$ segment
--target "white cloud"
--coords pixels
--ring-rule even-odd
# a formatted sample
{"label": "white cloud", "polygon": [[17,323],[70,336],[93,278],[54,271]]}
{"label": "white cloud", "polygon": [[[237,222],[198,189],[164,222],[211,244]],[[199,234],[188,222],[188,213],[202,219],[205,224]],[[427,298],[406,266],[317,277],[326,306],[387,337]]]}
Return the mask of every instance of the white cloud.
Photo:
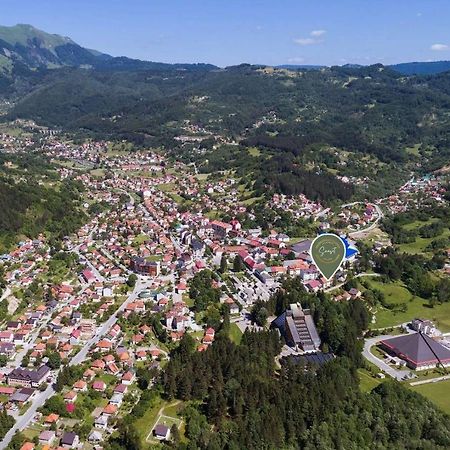
{"label": "white cloud", "polygon": [[313,45],[319,42],[315,39],[311,38],[296,38],[298,39],[294,39],[294,42],[299,45],[304,46]]}
{"label": "white cloud", "polygon": [[298,38],[294,39],[294,43],[299,44],[297,45],[304,46],[315,45],[323,42],[323,38],[326,33],[326,30],[314,30],[309,33],[310,37]]}
{"label": "white cloud", "polygon": [[432,46],[429,48],[434,51],[444,51],[449,49],[449,46],[445,44],[438,43],[430,45]]}
{"label": "white cloud", "polygon": [[325,35],[326,34],[326,30],[313,30],[310,34],[310,36],[315,37],[320,37]]}
{"label": "white cloud", "polygon": [[295,64],[299,64],[304,62],[306,60],[302,57],[292,57],[288,59],[288,63]]}

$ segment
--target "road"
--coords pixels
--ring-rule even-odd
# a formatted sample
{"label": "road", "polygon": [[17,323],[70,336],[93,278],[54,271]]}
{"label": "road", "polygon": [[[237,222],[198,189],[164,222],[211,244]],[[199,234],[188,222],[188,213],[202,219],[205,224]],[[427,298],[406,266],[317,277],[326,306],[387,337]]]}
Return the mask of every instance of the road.
{"label": "road", "polygon": [[[380,277],[381,275],[382,274],[374,273],[362,273],[355,275],[354,279],[355,278],[368,277]],[[331,287],[324,290],[324,292],[330,292],[337,289],[341,288],[347,281],[345,281],[337,285]]]}
{"label": "road", "polygon": [[372,354],[370,350],[372,346],[376,345],[379,341],[390,338],[395,337],[391,335],[385,335],[381,336],[378,336],[364,340],[364,348],[362,353],[365,358],[370,362],[377,366],[380,370],[388,374],[393,378],[398,380],[402,380],[404,376],[410,373],[412,371],[403,369],[403,370],[396,369],[390,366],[379,358]]}
{"label": "road", "polygon": [[[125,309],[128,304],[136,299],[140,291],[146,288],[149,283],[138,278],[135,287],[128,297],[115,312],[97,331],[97,332],[70,361],[68,365],[76,365],[85,360],[90,348],[100,340],[116,322],[119,314]],[[51,383],[44,392],[36,391],[35,396],[29,408],[23,415],[19,417],[14,426],[8,432],[0,443],[0,450],[6,449],[15,433],[22,430],[28,426],[39,408],[42,407],[47,399],[56,393]],[[58,370],[55,375],[56,377],[59,372]]]}
{"label": "road", "polygon": [[6,287],[6,288],[1,297],[0,296],[0,301],[2,301],[8,297],[12,292],[10,288],[8,287]]}
{"label": "road", "polygon": [[[378,217],[377,218],[373,223],[366,228],[352,232],[348,233],[348,236],[353,239],[357,239],[363,237],[367,233],[371,231],[377,226],[379,221],[383,218],[384,215],[379,205],[371,203],[372,204],[373,204],[377,212]],[[365,202],[352,202],[354,203],[345,204],[340,207],[343,208],[351,206],[358,204],[365,204]]]}
{"label": "road", "polygon": [[114,314],[110,316],[108,320],[102,324],[102,325],[97,331],[97,332],[70,361],[69,365],[76,365],[81,363],[86,357],[90,348],[98,342],[108,331],[117,321],[118,315],[125,310],[126,306],[130,303],[134,301],[138,298],[138,294],[144,289],[148,288],[149,282],[147,281],[142,281],[139,277],[132,292],[128,297],[124,303],[118,308]]}

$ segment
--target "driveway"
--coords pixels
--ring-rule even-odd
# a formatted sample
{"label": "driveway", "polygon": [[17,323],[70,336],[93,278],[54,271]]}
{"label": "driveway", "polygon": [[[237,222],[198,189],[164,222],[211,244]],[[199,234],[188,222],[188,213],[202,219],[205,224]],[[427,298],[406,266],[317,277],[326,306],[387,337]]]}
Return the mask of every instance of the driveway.
{"label": "driveway", "polygon": [[396,337],[391,335],[384,335],[366,339],[365,338],[364,344],[364,348],[362,353],[365,358],[369,361],[375,365],[382,371],[388,374],[393,378],[398,380],[402,380],[405,375],[409,374],[412,371],[408,369],[396,369],[392,367],[379,358],[372,354],[370,350],[372,346],[376,345],[380,341],[389,338]]}

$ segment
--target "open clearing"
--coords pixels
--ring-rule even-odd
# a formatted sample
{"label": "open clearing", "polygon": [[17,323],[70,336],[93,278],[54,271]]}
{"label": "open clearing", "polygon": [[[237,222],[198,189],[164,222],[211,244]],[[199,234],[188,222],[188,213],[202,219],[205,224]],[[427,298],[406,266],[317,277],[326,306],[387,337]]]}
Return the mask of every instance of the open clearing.
{"label": "open clearing", "polygon": [[449,380],[425,384],[417,386],[411,386],[410,388],[414,391],[419,393],[427,398],[437,405],[440,409],[444,411],[445,413],[450,414],[450,380]]}
{"label": "open clearing", "polygon": [[231,323],[230,325],[229,336],[232,342],[236,343],[234,344],[239,344],[242,338],[242,333],[240,329],[236,324],[237,323]]}
{"label": "open clearing", "polygon": [[[450,229],[445,229],[442,234],[438,236],[430,238],[424,238],[417,236],[414,242],[403,244],[398,245],[399,251],[411,254],[416,254],[427,253],[425,249],[434,240],[445,238],[450,238]],[[412,224],[413,230],[415,223]],[[425,223],[421,223],[420,226]]]}
{"label": "open clearing", "polygon": [[392,283],[384,283],[377,281],[370,280],[369,283],[371,287],[379,290],[385,294],[386,300],[388,303],[404,304],[408,305],[406,311],[394,311],[380,307],[378,307],[376,315],[376,322],[370,326],[373,328],[384,328],[394,326],[411,320],[415,318],[423,318],[433,320],[439,329],[444,332],[450,331],[450,302],[437,305],[433,308],[429,307],[428,302],[420,297],[413,296],[400,282]]}
{"label": "open clearing", "polygon": [[151,426],[147,428],[148,432],[146,439],[147,442],[156,442],[158,441],[152,437],[153,429],[158,425],[164,425],[170,428],[175,424],[179,430],[181,427],[183,422],[181,418],[176,417],[181,407],[182,403],[181,401],[175,401],[168,404],[166,403],[159,409],[154,417],[152,416],[153,421],[146,421],[146,424]]}

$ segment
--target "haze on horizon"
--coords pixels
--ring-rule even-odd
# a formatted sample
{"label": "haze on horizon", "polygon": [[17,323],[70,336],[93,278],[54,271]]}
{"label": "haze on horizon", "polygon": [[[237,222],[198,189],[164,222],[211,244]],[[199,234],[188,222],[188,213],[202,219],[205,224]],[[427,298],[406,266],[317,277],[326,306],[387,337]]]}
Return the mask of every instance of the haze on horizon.
{"label": "haze on horizon", "polygon": [[251,1],[232,0],[225,2],[147,0],[95,0],[62,1],[6,0],[2,2],[2,25],[14,25],[18,23],[27,23],[48,32],[68,36],[80,45],[113,55],[165,62],[203,62],[224,66],[245,63],[276,65],[287,64],[328,65],[384,63],[389,64],[410,61],[450,60],[450,31],[448,24],[450,13],[450,2],[443,0],[382,0],[375,2],[352,0],[314,2],[307,0],[285,0],[281,4],[269,0]]}

